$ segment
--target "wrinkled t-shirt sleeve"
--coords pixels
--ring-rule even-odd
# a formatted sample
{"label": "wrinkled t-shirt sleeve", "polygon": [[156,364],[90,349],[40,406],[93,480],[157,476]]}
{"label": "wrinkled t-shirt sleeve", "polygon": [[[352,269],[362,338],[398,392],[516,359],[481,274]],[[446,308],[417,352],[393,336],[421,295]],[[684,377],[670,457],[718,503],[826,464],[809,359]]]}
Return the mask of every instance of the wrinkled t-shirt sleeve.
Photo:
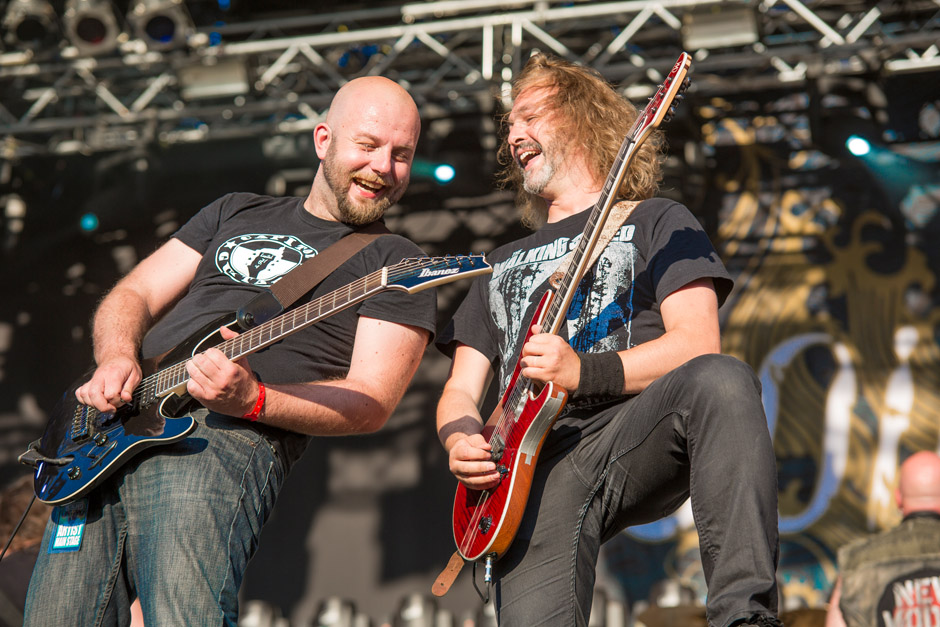
{"label": "wrinkled t-shirt sleeve", "polygon": [[233,199],[234,194],[229,194],[214,201],[199,211],[174,233],[172,237],[179,240],[188,246],[201,253],[205,253],[216,234],[223,219],[224,210]]}
{"label": "wrinkled t-shirt sleeve", "polygon": [[719,306],[725,301],[733,286],[733,282],[717,252],[699,222],[687,208],[678,203],[671,203],[660,216],[654,228],[650,250],[655,251],[649,261],[649,265],[657,301],[661,303],[665,298],[688,283],[701,278],[713,278]]}

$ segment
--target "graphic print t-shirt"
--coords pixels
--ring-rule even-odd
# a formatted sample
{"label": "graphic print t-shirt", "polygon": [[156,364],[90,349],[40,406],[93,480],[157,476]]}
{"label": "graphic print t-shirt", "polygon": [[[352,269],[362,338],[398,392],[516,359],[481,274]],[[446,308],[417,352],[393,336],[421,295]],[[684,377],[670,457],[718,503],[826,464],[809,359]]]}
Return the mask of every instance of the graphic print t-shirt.
{"label": "graphic print t-shirt", "polygon": [[[665,332],[659,305],[670,293],[699,278],[713,278],[721,305],[731,290],[732,281],[702,227],[685,206],[667,199],[652,199],[640,203],[578,285],[561,332],[577,352],[623,351],[661,336]],[[548,288],[548,280],[566,255],[577,246],[591,211],[583,211],[561,221],[547,224],[531,235],[501,247],[486,256],[494,268],[493,274],[478,277],[455,315],[441,335],[437,346],[450,355],[458,343],[469,345],[490,359],[496,369],[500,395],[505,391],[514,370],[522,344],[538,304]],[[568,409],[578,407],[577,401],[569,401]],[[594,422],[591,432],[602,425]],[[566,423],[564,415],[557,425]]]}
{"label": "graphic print t-shirt", "polygon": [[[153,327],[144,340],[142,354],[146,358],[162,355],[222,316],[229,322],[243,305],[299,265],[353,230],[345,224],[317,219],[303,208],[304,198],[277,198],[242,193],[226,195],[205,207],[172,236],[204,255],[187,294]],[[359,315],[436,331],[436,291],[432,288],[411,295],[400,290],[384,290],[353,306],[325,318],[247,357],[249,364],[265,383],[298,383],[345,376],[349,368]],[[300,298],[293,308],[348,285],[374,271],[412,257],[425,256],[419,247],[399,235],[383,235],[347,260],[309,294]]]}

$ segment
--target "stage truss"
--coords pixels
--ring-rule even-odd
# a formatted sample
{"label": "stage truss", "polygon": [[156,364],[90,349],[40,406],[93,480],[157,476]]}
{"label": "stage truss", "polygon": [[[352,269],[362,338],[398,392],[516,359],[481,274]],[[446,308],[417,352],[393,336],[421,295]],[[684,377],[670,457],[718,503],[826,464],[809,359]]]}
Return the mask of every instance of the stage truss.
{"label": "stage truss", "polygon": [[154,143],[165,145],[248,137],[267,137],[309,132],[321,118],[336,88],[352,77],[368,74],[387,75],[409,88],[429,120],[490,112],[533,49],[548,51],[595,68],[639,103],[653,91],[683,48],[694,54],[692,95],[730,95],[770,89],[804,89],[807,83],[826,76],[872,77],[911,72],[935,73],[940,67],[940,0],[881,2],[770,0],[759,2],[707,2],[700,0],[676,0],[604,2],[537,0],[454,0],[232,23],[221,27],[197,25],[179,49],[155,50],[126,35],[112,54],[83,57],[77,48],[63,44],[52,55],[13,50],[0,54],[0,157],[13,161],[32,155],[83,154],[128,149]]}

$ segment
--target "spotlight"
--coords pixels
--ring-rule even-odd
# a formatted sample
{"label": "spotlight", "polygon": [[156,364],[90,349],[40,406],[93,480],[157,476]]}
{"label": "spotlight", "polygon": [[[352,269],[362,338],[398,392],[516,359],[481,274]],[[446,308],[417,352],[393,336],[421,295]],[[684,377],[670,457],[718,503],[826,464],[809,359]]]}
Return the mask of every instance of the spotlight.
{"label": "spotlight", "polygon": [[321,602],[317,612],[317,624],[326,627],[350,627],[354,624],[356,613],[355,605],[350,601],[336,597],[329,597]]}
{"label": "spotlight", "polygon": [[2,23],[6,34],[4,38],[7,44],[14,48],[38,49],[51,44],[57,40],[57,19],[54,9],[47,0],[11,0],[6,10]]}
{"label": "spotlight", "polygon": [[131,4],[127,19],[132,25],[137,37],[146,43],[148,48],[154,50],[165,50],[181,46],[194,31],[194,26],[191,18],[182,0],[137,0]]}
{"label": "spotlight", "polygon": [[755,8],[746,2],[707,3],[703,8],[696,7],[685,15],[682,30],[684,46],[686,50],[713,49],[755,44],[760,38]]}
{"label": "spotlight", "polygon": [[226,59],[211,65],[197,64],[183,66],[178,69],[178,79],[181,90],[180,94],[185,101],[218,98],[228,98],[248,94],[250,90],[248,70],[244,62],[240,59]]}
{"label": "spotlight", "polygon": [[392,622],[393,627],[432,627],[439,622],[436,620],[438,613],[436,599],[413,592],[402,600],[397,613]]}
{"label": "spotlight", "polygon": [[871,144],[867,139],[853,134],[846,141],[846,147],[851,154],[860,157],[864,156],[870,153],[871,149]]}
{"label": "spotlight", "polygon": [[107,0],[67,0],[63,21],[66,33],[69,39],[82,55],[96,55],[108,53],[117,47],[121,33],[117,15],[113,5]]}
{"label": "spotlight", "polygon": [[434,175],[435,180],[442,184],[448,183],[454,179],[456,172],[454,167],[445,163],[446,164],[441,164],[434,168],[433,177]]}
{"label": "spotlight", "polygon": [[456,168],[448,163],[436,162],[421,158],[414,158],[412,165],[412,176],[417,179],[432,179],[440,185],[445,185],[451,182],[456,176]]}
{"label": "spotlight", "polygon": [[93,232],[98,229],[100,223],[97,215],[93,213],[85,213],[80,217],[79,224],[82,231],[88,233]]}

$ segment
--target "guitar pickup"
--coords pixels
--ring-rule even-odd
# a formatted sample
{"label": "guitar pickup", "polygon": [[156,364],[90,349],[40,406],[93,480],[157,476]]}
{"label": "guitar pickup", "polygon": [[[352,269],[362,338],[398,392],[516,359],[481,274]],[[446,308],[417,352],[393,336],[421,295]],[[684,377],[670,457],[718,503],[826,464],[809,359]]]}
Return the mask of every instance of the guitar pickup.
{"label": "guitar pickup", "polygon": [[110,444],[105,450],[100,453],[96,455],[88,455],[88,458],[93,460],[91,464],[89,465],[89,469],[92,469],[98,466],[104,459],[118,444],[117,440],[113,440]]}
{"label": "guitar pickup", "polygon": [[500,435],[496,435],[491,442],[491,461],[497,462],[501,459],[505,450],[505,443]]}

